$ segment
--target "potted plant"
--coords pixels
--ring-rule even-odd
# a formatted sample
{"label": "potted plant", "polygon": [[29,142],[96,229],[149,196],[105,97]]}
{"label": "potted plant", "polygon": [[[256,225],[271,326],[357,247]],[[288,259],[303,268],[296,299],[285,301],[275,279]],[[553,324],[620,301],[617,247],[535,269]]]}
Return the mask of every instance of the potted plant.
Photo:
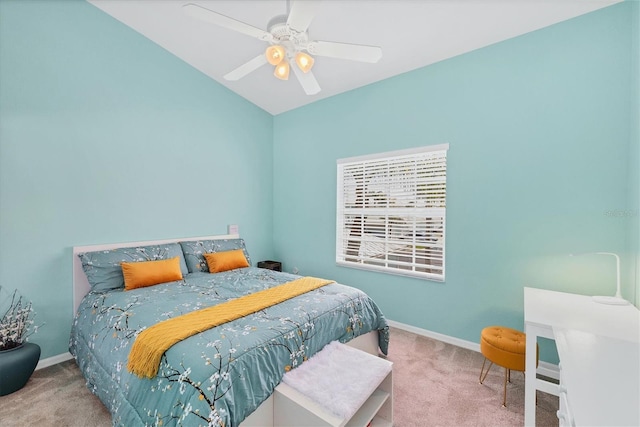
{"label": "potted plant", "polygon": [[36,344],[27,342],[29,336],[37,332],[38,328],[34,321],[35,315],[31,302],[26,300],[15,290],[11,293],[5,293],[0,285],[0,396],[12,393],[20,389],[25,385],[35,369],[40,357],[40,347]]}

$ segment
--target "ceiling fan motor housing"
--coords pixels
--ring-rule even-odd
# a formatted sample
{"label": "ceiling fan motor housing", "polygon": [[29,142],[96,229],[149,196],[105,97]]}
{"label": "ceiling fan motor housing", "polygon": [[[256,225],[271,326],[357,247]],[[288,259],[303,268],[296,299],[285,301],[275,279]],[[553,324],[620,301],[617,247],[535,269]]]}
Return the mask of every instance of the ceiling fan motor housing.
{"label": "ceiling fan motor housing", "polygon": [[299,51],[306,50],[308,43],[308,36],[307,32],[300,32],[290,28],[287,22],[287,15],[280,15],[270,19],[268,26],[268,30],[272,36],[271,44],[284,46],[288,57],[291,58]]}

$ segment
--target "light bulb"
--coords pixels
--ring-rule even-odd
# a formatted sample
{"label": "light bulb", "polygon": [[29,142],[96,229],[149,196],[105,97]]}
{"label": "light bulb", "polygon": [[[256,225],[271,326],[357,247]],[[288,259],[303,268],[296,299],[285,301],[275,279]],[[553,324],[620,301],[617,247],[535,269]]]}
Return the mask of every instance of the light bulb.
{"label": "light bulb", "polygon": [[280,63],[285,57],[285,51],[283,46],[277,45],[272,45],[267,48],[265,52],[266,57],[268,62],[272,65],[276,65]]}
{"label": "light bulb", "polygon": [[296,63],[300,69],[301,70],[305,73],[309,72],[311,69],[314,63],[314,58],[307,54],[303,52],[298,52],[296,55],[295,59]]}
{"label": "light bulb", "polygon": [[288,80],[289,73],[290,69],[289,63],[285,60],[282,60],[275,68],[274,73],[275,77],[276,77],[282,80]]}

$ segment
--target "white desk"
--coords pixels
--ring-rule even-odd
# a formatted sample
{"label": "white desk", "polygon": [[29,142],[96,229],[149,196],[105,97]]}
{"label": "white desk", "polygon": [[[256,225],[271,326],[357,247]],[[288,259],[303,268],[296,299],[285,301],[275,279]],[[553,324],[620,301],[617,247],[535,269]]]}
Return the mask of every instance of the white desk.
{"label": "white desk", "polygon": [[576,426],[640,426],[640,345],[636,342],[621,340],[579,331],[553,328],[559,355],[562,362],[561,377],[561,394],[566,387],[566,398]]}
{"label": "white desk", "polygon": [[[535,395],[537,390],[560,396],[560,390],[557,385],[536,378],[536,346],[538,337],[556,339],[557,333],[561,342],[559,350],[560,359],[563,371],[572,372],[568,378],[567,396],[571,402],[570,378],[577,378],[583,373],[578,365],[580,357],[592,357],[588,368],[593,370],[588,381],[579,381],[573,386],[575,392],[585,394],[594,393],[601,397],[597,408],[601,418],[595,419],[585,414],[585,408],[579,404],[578,394],[574,399],[576,406],[572,406],[573,418],[576,422],[592,425],[611,425],[612,411],[616,411],[619,403],[618,398],[622,395],[605,388],[607,383],[598,383],[600,376],[593,373],[598,370],[607,370],[611,373],[607,358],[619,351],[629,351],[629,348],[637,348],[640,338],[640,313],[633,305],[617,306],[594,303],[592,297],[524,287],[524,314],[526,339],[525,394],[525,426],[535,426]],[[618,370],[616,380],[627,383],[630,391],[637,390],[640,379]],[[589,353],[575,353],[587,350],[575,338],[574,330],[589,334],[594,339]],[[620,358],[617,362],[635,363],[636,372],[639,361],[631,358]],[[629,420],[630,425],[639,425],[637,421],[633,424],[634,419]],[[599,346],[615,346],[606,350]],[[631,373],[635,367],[627,367]],[[637,413],[637,398],[634,404]],[[595,423],[604,420],[603,424]],[[628,412],[633,412],[633,406]],[[577,387],[583,388],[578,392]]]}

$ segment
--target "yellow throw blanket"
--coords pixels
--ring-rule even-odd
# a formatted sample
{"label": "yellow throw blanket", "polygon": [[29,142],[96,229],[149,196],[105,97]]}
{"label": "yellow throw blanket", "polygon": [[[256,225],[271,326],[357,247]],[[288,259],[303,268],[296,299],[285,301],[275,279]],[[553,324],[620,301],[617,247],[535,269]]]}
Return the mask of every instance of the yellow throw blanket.
{"label": "yellow throw blanket", "polygon": [[157,373],[162,355],[172,346],[182,340],[206,330],[259,311],[333,282],[334,281],[310,277],[304,277],[290,282],[234,299],[218,305],[202,309],[160,322],[142,331],[137,337],[130,351],[127,366],[128,370],[140,377],[153,378]]}

